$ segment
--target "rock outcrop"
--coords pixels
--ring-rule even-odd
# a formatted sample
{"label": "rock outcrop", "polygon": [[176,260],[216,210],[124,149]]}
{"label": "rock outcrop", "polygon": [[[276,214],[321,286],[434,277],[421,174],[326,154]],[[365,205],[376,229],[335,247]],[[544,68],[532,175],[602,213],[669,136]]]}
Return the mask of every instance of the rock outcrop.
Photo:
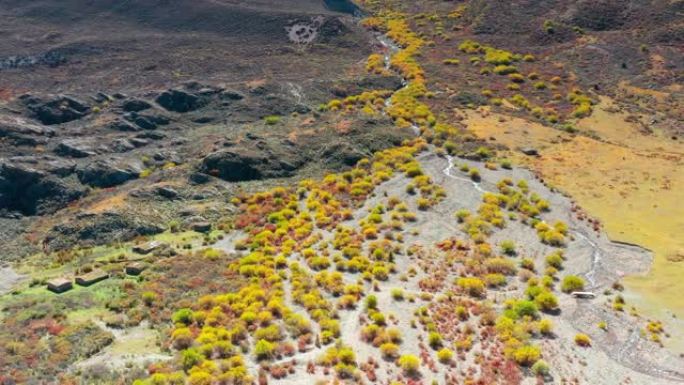
{"label": "rock outcrop", "polygon": [[196,110],[206,105],[206,100],[198,95],[177,89],[172,89],[162,93],[157,97],[156,102],[167,110],[175,112],[183,113]]}
{"label": "rock outcrop", "polygon": [[141,164],[138,164],[132,161],[124,161],[116,159],[102,159],[79,167],[76,171],[79,181],[84,184],[94,187],[104,188],[117,186],[133,179],[137,179],[143,168]]}
{"label": "rock outcrop", "polygon": [[291,153],[286,154],[280,153],[275,153],[267,148],[261,149],[254,147],[241,146],[225,150],[221,150],[210,154],[204,158],[201,167],[201,171],[228,181],[243,181],[290,176],[303,164],[304,160],[298,156]]}
{"label": "rock outcrop", "polygon": [[163,227],[150,221],[140,219],[134,216],[107,212],[102,214],[86,214],[80,215],[67,222],[54,226],[47,235],[46,241],[51,249],[62,249],[77,243],[82,244],[101,244],[116,241],[126,241],[136,237],[156,234],[165,231]]}
{"label": "rock outcrop", "polygon": [[19,162],[15,160],[0,162],[0,209],[11,211],[17,211],[25,215],[31,215],[51,213],[65,206],[70,202],[79,198],[85,194],[85,189],[76,183],[71,183],[60,177],[58,173],[68,174],[68,167],[62,163],[55,164],[54,174],[44,170],[35,169],[28,164]]}
{"label": "rock outcrop", "polygon": [[43,97],[39,97],[30,95],[25,95],[21,97],[24,104],[31,112],[33,117],[46,125],[52,125],[64,123],[80,119],[87,115],[90,111],[90,106],[83,102],[72,97],[61,95]]}

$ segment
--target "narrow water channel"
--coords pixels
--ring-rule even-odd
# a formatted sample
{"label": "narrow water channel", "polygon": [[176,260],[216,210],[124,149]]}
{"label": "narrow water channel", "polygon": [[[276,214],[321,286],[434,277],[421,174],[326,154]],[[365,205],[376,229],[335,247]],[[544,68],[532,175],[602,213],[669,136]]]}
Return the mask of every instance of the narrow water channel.
{"label": "narrow water channel", "polygon": [[349,0],[323,0],[325,6],[328,10],[336,12],[344,13],[359,17],[363,16],[363,12],[360,7],[356,5],[353,1]]}

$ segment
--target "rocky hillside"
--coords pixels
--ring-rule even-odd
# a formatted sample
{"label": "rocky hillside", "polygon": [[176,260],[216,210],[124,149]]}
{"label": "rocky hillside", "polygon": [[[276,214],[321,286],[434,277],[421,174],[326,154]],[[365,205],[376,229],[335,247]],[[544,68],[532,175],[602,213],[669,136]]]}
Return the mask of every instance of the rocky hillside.
{"label": "rocky hillside", "polygon": [[682,2],[665,0],[537,1],[346,0],[0,1],[0,246],[0,384],[133,384],[138,385],[309,384],[671,384],[684,383],[684,331],[680,273],[684,275],[680,191],[684,187],[682,133]]}

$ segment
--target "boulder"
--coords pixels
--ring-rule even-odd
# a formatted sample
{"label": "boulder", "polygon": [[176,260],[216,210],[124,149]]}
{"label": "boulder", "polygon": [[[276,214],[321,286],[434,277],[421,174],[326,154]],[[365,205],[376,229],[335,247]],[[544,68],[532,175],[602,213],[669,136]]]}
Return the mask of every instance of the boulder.
{"label": "boulder", "polygon": [[26,122],[26,120],[3,116],[4,117],[0,117],[0,138],[7,138],[13,144],[19,146],[35,146],[47,143],[47,138],[54,136],[55,133],[53,129],[48,127],[44,127]]}
{"label": "boulder", "polygon": [[160,186],[155,189],[156,194],[165,198],[169,199],[173,199],[179,197],[179,193],[174,189],[170,187],[166,186]]}
{"label": "boulder", "polygon": [[132,150],[136,148],[137,147],[132,141],[132,140],[125,138],[121,138],[114,140],[111,146],[111,150],[118,153],[124,153]]}
{"label": "boulder", "polygon": [[93,187],[107,188],[119,185],[133,179],[137,179],[142,169],[141,165],[110,159],[106,160],[98,160],[77,168],[76,173],[80,182]]}
{"label": "boulder", "polygon": [[243,94],[236,91],[230,90],[224,90],[219,94],[219,98],[223,100],[236,101],[244,99],[244,95]]}
{"label": "boulder", "polygon": [[201,171],[228,181],[242,181],[291,176],[305,162],[298,154],[282,151],[274,152],[264,143],[258,142],[254,148],[244,147],[239,147],[222,150],[212,153],[204,158],[201,167]]}
{"label": "boulder", "polygon": [[189,175],[188,179],[190,183],[194,185],[198,185],[208,183],[210,179],[209,176],[203,173],[197,172],[193,172],[193,173]]}
{"label": "boulder", "polygon": [[177,89],[172,89],[162,93],[157,97],[156,102],[165,109],[175,112],[183,113],[196,110],[206,105],[206,100],[198,95]]}
{"label": "boulder", "polygon": [[212,228],[212,224],[208,222],[196,222],[191,225],[191,229],[196,232],[204,233],[208,233],[210,232]]}
{"label": "boulder", "polygon": [[538,150],[536,148],[530,147],[524,147],[519,150],[524,154],[530,156],[538,156],[539,154]]}
{"label": "boulder", "polygon": [[132,138],[128,139],[129,142],[136,147],[141,147],[145,146],[149,144],[149,140],[141,138],[135,137],[136,138]]}
{"label": "boulder", "polygon": [[145,110],[152,108],[152,105],[146,101],[138,99],[131,99],[125,101],[122,105],[122,109],[127,112],[137,112]]}
{"label": "boulder", "polygon": [[31,215],[51,213],[65,206],[70,202],[79,198],[85,194],[85,188],[75,183],[70,183],[59,177],[44,170],[40,170],[26,164],[11,160],[0,163],[0,208],[12,211],[17,211],[25,215]]}
{"label": "boulder", "polygon": [[328,159],[328,162],[340,164],[348,166],[354,166],[362,159],[368,157],[368,154],[364,153],[347,143],[336,143],[329,146],[322,154],[324,158]]}
{"label": "boulder", "polygon": [[145,115],[134,112],[131,112],[124,115],[125,119],[133,123],[139,127],[146,130],[152,130],[156,129],[159,125],[166,125],[170,123],[170,119],[162,115],[157,115],[147,114]]}
{"label": "boulder", "polygon": [[268,163],[268,159],[261,154],[254,152],[241,151],[240,153],[232,150],[226,150],[213,153],[204,158],[202,164],[202,171],[228,181],[243,181],[259,179],[263,178],[263,168]]}
{"label": "boulder", "polygon": [[97,103],[101,103],[110,102],[116,100],[111,96],[103,92],[98,92],[93,98],[93,100]]}
{"label": "boulder", "polygon": [[46,125],[52,125],[64,123],[79,119],[87,115],[90,111],[90,106],[81,101],[71,97],[63,95],[51,96],[44,98],[37,97],[29,95],[22,96],[22,101],[32,113],[33,117]]}
{"label": "boulder", "polygon": [[68,139],[59,143],[55,149],[55,153],[62,156],[77,158],[83,158],[91,156],[96,154],[90,146],[84,140],[80,139]]}
{"label": "boulder", "polygon": [[141,128],[130,123],[129,122],[118,119],[110,123],[109,122],[108,128],[118,131],[130,132],[139,131],[141,130]]}
{"label": "boulder", "polygon": [[7,138],[17,140],[35,140],[35,138],[42,138],[51,137],[55,134],[54,129],[33,124],[21,119],[3,116],[0,119],[0,138]]}

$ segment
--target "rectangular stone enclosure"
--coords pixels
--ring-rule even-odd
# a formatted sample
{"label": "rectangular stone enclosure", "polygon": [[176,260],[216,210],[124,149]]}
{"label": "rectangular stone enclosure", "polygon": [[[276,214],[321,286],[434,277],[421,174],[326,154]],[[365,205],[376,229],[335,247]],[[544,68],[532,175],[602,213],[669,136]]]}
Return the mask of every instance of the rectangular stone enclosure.
{"label": "rectangular stone enclosure", "polygon": [[76,284],[83,286],[89,286],[93,284],[103,280],[109,278],[109,274],[107,272],[100,270],[96,270],[89,273],[76,277]]}
{"label": "rectangular stone enclosure", "polygon": [[73,286],[72,281],[65,278],[55,278],[47,282],[47,289],[55,293],[62,293],[71,290]]}

